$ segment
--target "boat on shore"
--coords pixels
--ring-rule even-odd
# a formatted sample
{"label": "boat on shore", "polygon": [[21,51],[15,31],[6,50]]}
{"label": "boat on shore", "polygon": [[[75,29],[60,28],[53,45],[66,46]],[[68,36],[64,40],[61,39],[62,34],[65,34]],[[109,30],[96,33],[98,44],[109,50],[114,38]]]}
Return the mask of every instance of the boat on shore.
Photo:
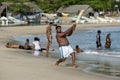
{"label": "boat on shore", "polygon": [[15,18],[11,16],[5,17],[6,16],[2,16],[0,19],[0,24],[1,22],[0,26],[12,26],[21,25],[25,25],[29,23],[27,21],[23,21]]}

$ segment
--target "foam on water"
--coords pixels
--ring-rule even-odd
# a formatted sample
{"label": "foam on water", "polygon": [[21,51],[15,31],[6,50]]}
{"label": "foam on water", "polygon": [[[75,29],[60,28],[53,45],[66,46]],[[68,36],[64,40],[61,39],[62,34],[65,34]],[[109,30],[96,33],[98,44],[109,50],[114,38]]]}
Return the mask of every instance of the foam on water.
{"label": "foam on water", "polygon": [[97,51],[85,50],[82,54],[95,55],[107,56],[114,57],[120,57],[120,52],[111,51],[109,52],[102,50],[104,51]]}

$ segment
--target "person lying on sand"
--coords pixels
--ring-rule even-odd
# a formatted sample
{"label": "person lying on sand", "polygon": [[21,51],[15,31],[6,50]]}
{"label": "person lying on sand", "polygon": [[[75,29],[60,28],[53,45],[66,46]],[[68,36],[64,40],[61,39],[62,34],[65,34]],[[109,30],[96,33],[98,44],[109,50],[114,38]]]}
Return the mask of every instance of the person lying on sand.
{"label": "person lying on sand", "polygon": [[8,43],[6,45],[7,48],[15,48],[20,49],[24,49],[24,46],[18,44]]}
{"label": "person lying on sand", "polygon": [[15,48],[28,50],[32,50],[32,46],[29,45],[29,39],[26,39],[26,41],[24,45],[24,46],[17,44],[11,43],[7,43],[6,46],[8,48]]}

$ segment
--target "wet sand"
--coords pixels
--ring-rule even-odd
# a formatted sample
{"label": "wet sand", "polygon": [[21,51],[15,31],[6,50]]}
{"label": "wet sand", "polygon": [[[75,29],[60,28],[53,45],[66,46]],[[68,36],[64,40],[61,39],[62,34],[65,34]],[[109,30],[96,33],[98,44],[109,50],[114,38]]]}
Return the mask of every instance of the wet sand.
{"label": "wet sand", "polygon": [[[18,49],[14,49],[6,48],[5,45],[8,42],[12,40],[13,36],[33,35],[45,34],[45,30],[47,25],[42,25],[38,26],[26,26],[8,27],[0,27],[0,63],[0,80],[120,80],[120,79],[116,78],[106,77],[108,76],[97,75],[89,73],[84,72],[83,69],[84,69],[90,65],[86,64],[80,64],[78,68],[77,69],[71,68],[66,67],[65,64],[70,63],[67,61],[64,63],[60,64],[60,66],[55,66],[54,63],[55,63],[57,59],[49,58],[44,57],[46,56],[42,56],[36,57],[31,54],[29,54],[29,51]],[[108,24],[104,23],[106,24],[80,24],[76,26],[79,27],[93,27],[116,26],[120,26],[120,24],[118,23]],[[70,25],[62,25],[65,26],[72,26]]]}

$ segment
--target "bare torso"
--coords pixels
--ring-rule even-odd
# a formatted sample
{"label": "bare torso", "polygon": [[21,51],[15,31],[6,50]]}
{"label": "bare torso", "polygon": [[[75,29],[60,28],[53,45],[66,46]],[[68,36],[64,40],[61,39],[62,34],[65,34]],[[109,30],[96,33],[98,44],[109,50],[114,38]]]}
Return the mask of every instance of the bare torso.
{"label": "bare torso", "polygon": [[67,38],[66,37],[66,36],[61,35],[64,33],[57,33],[56,38],[58,42],[59,46],[65,45],[69,45],[69,42]]}
{"label": "bare torso", "polygon": [[59,45],[60,46],[69,45],[69,40],[68,42],[67,36],[71,36],[74,30],[75,30],[76,24],[73,24],[71,27],[64,32],[57,32],[56,37],[57,41]]}

